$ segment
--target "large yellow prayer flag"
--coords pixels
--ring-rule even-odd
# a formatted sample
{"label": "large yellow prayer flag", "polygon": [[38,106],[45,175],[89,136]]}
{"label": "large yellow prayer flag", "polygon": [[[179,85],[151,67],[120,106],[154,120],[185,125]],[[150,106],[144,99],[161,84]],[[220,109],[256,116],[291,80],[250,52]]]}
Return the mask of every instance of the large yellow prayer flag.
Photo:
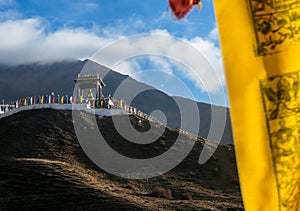
{"label": "large yellow prayer flag", "polygon": [[300,194],[299,190],[300,182],[300,87],[299,79],[300,73],[300,0],[215,0],[215,7],[228,89],[231,114],[239,175],[243,199],[246,210],[300,210]]}

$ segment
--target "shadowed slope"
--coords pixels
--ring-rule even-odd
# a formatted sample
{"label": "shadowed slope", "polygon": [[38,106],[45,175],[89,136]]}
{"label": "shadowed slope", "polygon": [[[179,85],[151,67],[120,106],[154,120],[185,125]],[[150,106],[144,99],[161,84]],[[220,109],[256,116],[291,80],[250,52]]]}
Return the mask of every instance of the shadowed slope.
{"label": "shadowed slope", "polygon": [[[58,111],[46,109],[22,112],[13,116],[0,120],[0,163],[1,167],[0,178],[0,209],[14,210],[19,209],[60,209],[75,210],[79,209],[102,210],[197,210],[205,209],[222,210],[229,208],[241,209],[242,205],[235,163],[235,157],[232,145],[220,145],[213,156],[204,166],[197,163],[203,144],[203,140],[199,139],[188,157],[176,168],[164,175],[146,180],[133,180],[120,178],[106,173],[92,163],[83,152],[79,144],[74,131],[71,113],[70,111]],[[97,122],[107,140],[113,148],[124,154],[129,153],[141,158],[154,156],[168,149],[179,134],[177,129],[166,128],[163,136],[153,144],[141,147],[133,146],[117,134],[110,117],[98,117]],[[158,186],[169,188],[172,192],[172,199],[158,198],[150,193]],[[134,127],[141,131],[146,131],[149,127],[149,123],[144,120],[139,126],[137,117],[130,116],[131,121]],[[185,135],[186,142],[191,139],[191,135]],[[89,114],[83,113],[87,118],[91,118]],[[125,117],[119,116],[120,120]]]}

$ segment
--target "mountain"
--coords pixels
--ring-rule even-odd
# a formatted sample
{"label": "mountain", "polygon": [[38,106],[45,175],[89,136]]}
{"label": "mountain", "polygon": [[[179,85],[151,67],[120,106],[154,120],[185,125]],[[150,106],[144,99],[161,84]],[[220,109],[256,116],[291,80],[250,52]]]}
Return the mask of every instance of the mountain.
{"label": "mountain", "polygon": [[[0,210],[242,210],[243,206],[240,191],[235,159],[234,147],[230,145],[219,145],[213,156],[203,165],[198,164],[199,155],[203,148],[204,140],[198,137],[190,153],[177,167],[166,173],[154,178],[137,180],[121,178],[110,174],[97,167],[85,154],[76,136],[73,124],[72,112],[47,109],[21,112],[0,120]],[[93,115],[81,112],[80,116],[84,117],[85,126],[92,128],[99,128],[104,138],[113,149],[122,154],[141,159],[155,156],[168,150],[173,144],[179,135],[179,129],[165,128],[164,134],[153,143],[145,145],[138,145],[128,141],[117,133],[111,117],[97,117],[95,123],[91,124],[95,118]],[[140,120],[134,116],[130,116],[131,123],[135,129],[143,132],[148,131],[150,124],[147,120]],[[184,145],[196,138],[188,134],[184,134],[181,138],[185,140]],[[127,116],[118,116],[119,121],[126,121]],[[153,132],[159,130],[158,126],[153,125]],[[182,147],[178,147],[177,151],[181,154]]]}
{"label": "mountain", "polygon": [[[8,102],[24,97],[29,96],[48,94],[54,92],[57,94],[72,95],[74,88],[74,84],[73,80],[78,74],[83,72],[90,73],[99,73],[106,85],[103,89],[104,96],[111,94],[118,99],[122,98],[129,102],[131,101],[130,105],[139,109],[149,114],[154,111],[159,110],[165,115],[167,121],[167,125],[174,128],[182,128],[183,123],[181,114],[191,118],[184,122],[186,131],[204,138],[211,138],[215,134],[220,133],[221,143],[226,144],[232,144],[233,142],[231,126],[230,122],[229,109],[225,107],[217,106],[193,101],[189,99],[169,96],[161,91],[154,88],[146,84],[136,81],[127,75],[123,75],[108,68],[89,60],[83,61],[72,61],[55,63],[46,65],[36,64],[32,64],[16,66],[0,66],[0,98],[4,99]],[[212,111],[219,114],[226,114],[226,118],[220,115],[220,121],[214,121],[213,124],[225,121],[223,127],[221,124],[219,131],[213,131],[213,135],[209,134],[211,126]],[[200,121],[200,129],[194,124]],[[215,138],[218,142],[219,137]]]}

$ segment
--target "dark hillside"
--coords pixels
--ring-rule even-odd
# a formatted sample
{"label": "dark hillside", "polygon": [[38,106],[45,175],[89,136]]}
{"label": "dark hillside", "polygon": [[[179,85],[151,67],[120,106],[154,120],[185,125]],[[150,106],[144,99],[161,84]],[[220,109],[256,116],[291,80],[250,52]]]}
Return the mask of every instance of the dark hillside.
{"label": "dark hillside", "polygon": [[[74,131],[71,111],[58,111],[46,109],[22,112],[4,119],[0,119],[0,210],[119,210],[213,210],[242,209],[242,204],[236,168],[234,150],[232,145],[220,145],[212,158],[205,164],[200,166],[197,162],[204,143],[202,139],[198,139],[193,149],[186,159],[176,168],[164,175],[150,179],[140,180],[123,179],[109,174],[97,167],[87,158],[79,144]],[[128,153],[140,158],[152,157],[168,149],[179,134],[177,129],[166,128],[163,136],[154,143],[142,146],[134,146],[119,135],[116,131],[110,117],[97,117],[97,125],[103,132],[105,138],[115,150],[123,154]],[[137,117],[130,116],[131,124],[138,130],[146,132],[149,128],[149,122],[144,120],[139,125]],[[160,191],[169,193],[166,189],[170,189],[172,197],[164,196]],[[188,143],[192,136],[186,134],[184,137]],[[87,120],[92,116],[83,112]],[[120,121],[125,117],[120,116]]]}

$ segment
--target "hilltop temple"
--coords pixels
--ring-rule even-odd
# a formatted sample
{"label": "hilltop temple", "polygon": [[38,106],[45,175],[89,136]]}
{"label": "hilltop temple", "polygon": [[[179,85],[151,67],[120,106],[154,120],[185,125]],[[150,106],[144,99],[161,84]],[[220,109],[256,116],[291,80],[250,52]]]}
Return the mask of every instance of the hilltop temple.
{"label": "hilltop temple", "polygon": [[55,95],[53,91],[50,95],[33,96],[21,98],[15,101],[10,104],[4,104],[4,100],[0,106],[0,119],[14,114],[22,111],[36,109],[44,109],[46,108],[60,110],[81,110],[98,115],[106,116],[121,115],[126,115],[130,114],[138,116],[145,119],[158,122],[155,118],[143,112],[138,109],[125,104],[127,103],[123,100],[116,100],[110,95],[105,98],[102,92],[102,88],[106,86],[99,74],[93,75],[89,74],[83,75],[78,74],[77,78],[73,79],[75,83],[75,87],[74,92],[72,96],[64,95]]}
{"label": "hilltop temple", "polygon": [[[75,80],[74,78],[76,92],[74,94],[74,102],[77,103],[83,103],[85,99],[86,103],[94,103],[93,107],[99,107],[104,108],[105,106],[105,99],[102,92],[102,87],[106,86],[99,74],[97,72],[97,76],[93,75],[90,74],[81,76],[79,73],[78,76]],[[95,93],[95,98],[93,93]]]}

